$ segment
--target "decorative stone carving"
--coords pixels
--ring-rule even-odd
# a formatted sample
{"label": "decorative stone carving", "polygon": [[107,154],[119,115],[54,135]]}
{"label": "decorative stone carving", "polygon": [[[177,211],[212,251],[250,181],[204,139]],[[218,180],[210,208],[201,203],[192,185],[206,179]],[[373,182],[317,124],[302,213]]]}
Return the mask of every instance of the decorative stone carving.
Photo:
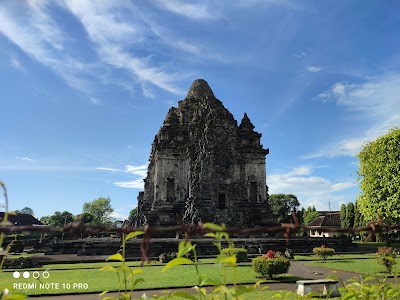
{"label": "decorative stone carving", "polygon": [[144,189],[138,196],[138,213],[131,221],[132,226],[142,227],[146,224],[166,226],[170,225],[195,223],[200,221],[205,222],[224,223],[229,226],[240,226],[244,227],[270,225],[275,223],[271,212],[268,207],[265,162],[269,150],[263,148],[260,142],[261,134],[254,131],[254,127],[246,113],[239,126],[231,114],[215,96],[205,80],[200,79],[194,81],[185,99],[179,102],[178,108],[173,107],[169,110],[163,124],[153,141]]}

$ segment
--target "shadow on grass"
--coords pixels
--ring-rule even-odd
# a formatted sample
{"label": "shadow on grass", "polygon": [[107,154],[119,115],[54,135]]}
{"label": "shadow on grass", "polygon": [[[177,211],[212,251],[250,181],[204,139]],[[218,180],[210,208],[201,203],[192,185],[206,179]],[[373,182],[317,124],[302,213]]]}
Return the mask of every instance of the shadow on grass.
{"label": "shadow on grass", "polygon": [[305,278],[288,274],[286,275],[282,275],[274,277],[273,278],[272,280],[268,280],[264,277],[260,276],[256,276],[257,279],[260,280],[266,280],[265,284],[271,284],[278,283],[276,284],[283,283],[296,283],[296,281],[300,280],[304,280],[308,278]]}
{"label": "shadow on grass", "polygon": [[327,260],[327,262],[326,263],[322,261],[315,261],[315,263],[320,264],[322,266],[331,264],[340,263],[354,263],[354,261],[350,260],[340,260],[336,261],[332,260]]}

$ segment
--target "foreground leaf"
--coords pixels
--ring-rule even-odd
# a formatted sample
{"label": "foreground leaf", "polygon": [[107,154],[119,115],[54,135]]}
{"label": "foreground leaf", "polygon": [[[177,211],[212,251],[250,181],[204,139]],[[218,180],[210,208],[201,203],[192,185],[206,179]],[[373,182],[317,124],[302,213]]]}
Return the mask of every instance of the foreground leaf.
{"label": "foreground leaf", "polygon": [[130,232],[125,238],[125,242],[132,238],[136,237],[140,235],[142,235],[145,233],[142,231],[137,231],[133,232]]}
{"label": "foreground leaf", "polygon": [[116,254],[110,256],[105,260],[108,261],[117,261],[124,262],[124,258],[123,257],[120,253],[116,253]]}
{"label": "foreground leaf", "polygon": [[167,264],[162,271],[163,272],[173,267],[180,265],[186,265],[193,264],[195,263],[191,260],[186,258],[180,257],[178,258],[176,258],[167,263]]}

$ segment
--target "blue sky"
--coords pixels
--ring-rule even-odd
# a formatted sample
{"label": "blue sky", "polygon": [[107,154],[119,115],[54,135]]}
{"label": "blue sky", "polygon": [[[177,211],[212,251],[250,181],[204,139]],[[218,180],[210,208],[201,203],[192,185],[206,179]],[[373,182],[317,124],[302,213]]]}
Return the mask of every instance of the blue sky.
{"label": "blue sky", "polygon": [[267,181],[271,193],[294,193],[304,207],[314,204],[318,210],[339,209],[341,203],[354,202],[359,191],[357,179],[358,160],[355,155],[363,144],[383,134],[393,125],[400,125],[400,18],[398,1],[299,1],[283,0],[191,1],[169,0],[129,1],[66,1],[1,1],[0,6],[0,179],[7,185],[11,209],[33,208],[37,217],[67,210],[75,214],[82,212],[83,203],[101,197],[110,197],[117,218],[127,216],[136,203],[137,194],[142,188],[152,141],[162,123],[169,108],[184,98],[193,80],[200,78],[207,80],[215,94],[239,122],[246,111],[257,131],[263,134],[262,143],[271,150],[267,158]]}

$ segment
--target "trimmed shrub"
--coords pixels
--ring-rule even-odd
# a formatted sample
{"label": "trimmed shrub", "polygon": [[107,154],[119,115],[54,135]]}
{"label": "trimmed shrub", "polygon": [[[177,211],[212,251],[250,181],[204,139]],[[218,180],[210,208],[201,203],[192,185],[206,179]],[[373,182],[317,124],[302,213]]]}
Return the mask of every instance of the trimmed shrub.
{"label": "trimmed shrub", "polygon": [[248,254],[248,250],[247,249],[239,248],[233,248],[229,247],[231,248],[222,249],[222,255],[227,256],[227,257],[235,255],[238,263],[249,260],[248,259],[247,254]]}
{"label": "trimmed shrub", "polygon": [[9,245],[9,252],[12,253],[22,253],[25,247],[24,243],[20,240],[13,240]]}
{"label": "trimmed shrub", "polygon": [[254,271],[271,280],[274,274],[275,275],[281,274],[289,272],[288,271],[290,266],[290,262],[288,259],[280,257],[274,258],[267,258],[264,256],[260,256],[253,259],[252,264]]}
{"label": "trimmed shrub", "polygon": [[396,264],[395,258],[397,256],[395,251],[390,247],[379,247],[377,252],[376,253],[378,256],[378,264],[382,265],[386,268],[386,272],[388,273],[392,273],[393,266]]}
{"label": "trimmed shrub", "polygon": [[326,258],[335,254],[335,250],[333,248],[329,248],[325,247],[325,245],[320,246],[322,247],[317,247],[313,248],[313,253],[318,256],[320,256],[323,260],[324,264],[326,262]]}

